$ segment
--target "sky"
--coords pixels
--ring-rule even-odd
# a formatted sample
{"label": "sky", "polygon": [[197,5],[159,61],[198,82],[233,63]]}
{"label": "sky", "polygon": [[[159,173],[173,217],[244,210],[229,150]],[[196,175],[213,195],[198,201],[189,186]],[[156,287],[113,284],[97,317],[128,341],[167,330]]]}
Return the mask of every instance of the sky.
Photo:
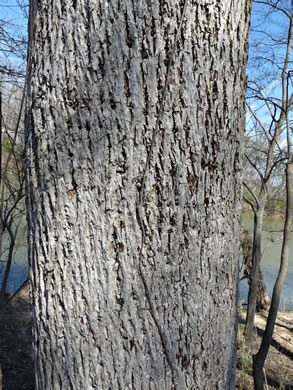
{"label": "sky", "polygon": [[[24,12],[28,12],[28,7],[25,7],[22,11],[20,5],[24,6],[27,2],[28,5],[28,0],[0,0],[0,73],[3,75],[2,71],[4,67],[13,68],[17,70],[24,69],[25,56],[24,43],[27,39],[27,19]],[[14,54],[11,54],[11,46],[15,49]],[[12,40],[16,40],[17,45],[14,43],[11,44]]]}
{"label": "sky", "polygon": [[[265,81],[264,77],[270,74],[273,76],[274,72],[278,78],[280,74],[277,64],[281,67],[285,56],[286,48],[286,44],[281,45],[281,41],[286,43],[289,25],[289,19],[285,15],[278,11],[270,12],[271,8],[262,4],[257,4],[253,3],[251,23],[249,54],[248,76],[259,76],[259,83],[263,80]],[[291,53],[290,59],[291,63],[288,68],[289,69],[293,68],[293,57]],[[259,63],[256,61],[251,61],[257,57],[260,59]],[[264,57],[268,58],[265,62],[261,59]]]}
{"label": "sky", "polygon": [[[253,9],[251,23],[250,43],[249,54],[249,61],[247,74],[249,80],[256,80],[257,84],[263,87],[263,95],[270,98],[280,104],[281,94],[281,74],[286,52],[286,44],[282,44],[282,42],[286,43],[288,35],[289,19],[279,11],[268,12],[271,8],[263,4],[257,4],[253,3]],[[248,99],[248,103],[261,119],[263,123],[269,126],[272,120],[271,115],[263,102],[257,99]],[[288,80],[288,97],[293,93],[292,83],[293,81],[293,53],[291,53],[290,60],[287,71],[292,70],[291,76]],[[248,121],[250,116],[248,112],[247,119],[247,130],[253,127],[253,122]],[[246,94],[249,95],[249,89]]]}
{"label": "sky", "polygon": [[[1,34],[1,27],[8,29],[9,35],[18,40],[23,38],[27,40],[27,19],[23,11],[20,6],[24,6],[24,10],[28,15],[28,6],[29,0],[0,0],[0,72],[2,63],[10,63],[10,66],[23,67],[24,58],[21,57],[19,52],[13,56],[7,50],[7,45]],[[286,34],[288,20],[279,13],[273,13],[264,20],[262,14],[270,8],[262,4],[257,4],[253,3],[252,17],[251,22],[251,39],[258,39],[259,45],[254,51],[250,47],[250,59],[256,51],[260,54],[265,48],[264,44],[266,40],[264,34],[258,31],[264,31],[268,33],[280,34]],[[265,81],[264,75],[268,71],[272,69],[264,69],[263,65],[258,68],[255,63],[248,66],[248,74],[249,78],[254,78],[259,75],[259,81],[262,77]],[[277,96],[280,90],[278,78],[273,78],[264,91],[268,94],[273,94]],[[272,56],[280,57],[284,57],[284,49],[277,50],[275,46],[272,50]],[[9,25],[3,25],[3,21],[8,21]],[[291,67],[293,68],[293,57]]]}
{"label": "sky", "polygon": [[[20,9],[20,5],[24,5],[29,3],[28,2],[21,0],[19,2],[16,0],[0,0],[0,19],[9,20],[14,23],[21,27],[24,30],[26,30],[26,21],[23,16],[23,12]],[[29,6],[25,7],[28,13],[28,7]]]}

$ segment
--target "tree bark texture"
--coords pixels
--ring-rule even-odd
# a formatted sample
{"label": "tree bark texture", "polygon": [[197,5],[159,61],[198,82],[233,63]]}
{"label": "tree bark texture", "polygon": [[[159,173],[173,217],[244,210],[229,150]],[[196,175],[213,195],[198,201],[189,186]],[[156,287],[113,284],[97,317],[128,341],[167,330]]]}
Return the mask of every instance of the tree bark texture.
{"label": "tree bark texture", "polygon": [[31,65],[27,135],[28,198],[30,229],[30,246],[37,389],[133,389],[224,389],[232,387],[235,364],[237,298],[241,196],[242,143],[244,124],[244,99],[250,2],[245,0],[208,2],[102,0],[54,1],[32,2]]}

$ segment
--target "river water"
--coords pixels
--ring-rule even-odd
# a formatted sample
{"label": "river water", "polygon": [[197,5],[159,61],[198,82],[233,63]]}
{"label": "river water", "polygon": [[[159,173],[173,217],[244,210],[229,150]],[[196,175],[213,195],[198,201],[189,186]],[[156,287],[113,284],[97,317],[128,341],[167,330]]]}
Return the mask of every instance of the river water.
{"label": "river water", "polygon": [[[9,293],[14,293],[22,284],[27,278],[28,274],[27,246],[26,237],[26,229],[24,224],[23,228],[19,229],[17,237],[17,244],[16,244],[13,256],[13,264],[12,264],[8,280],[6,292]],[[3,238],[3,253],[1,257],[0,264],[0,288],[1,286],[5,271],[7,257],[8,255],[8,249],[9,241],[6,233]]]}
{"label": "river water", "polygon": [[[262,246],[263,254],[261,266],[269,297],[271,298],[274,285],[279,269],[282,240],[282,232],[284,222],[270,217],[265,217],[263,227],[263,244]],[[279,308],[281,310],[293,310],[293,232],[292,235],[292,239],[289,257],[289,263],[287,275],[282,291],[281,300]],[[240,284],[240,299],[245,302],[247,302],[248,285],[246,281],[242,281]],[[253,217],[248,215],[243,215],[242,222],[252,234],[253,228]]]}

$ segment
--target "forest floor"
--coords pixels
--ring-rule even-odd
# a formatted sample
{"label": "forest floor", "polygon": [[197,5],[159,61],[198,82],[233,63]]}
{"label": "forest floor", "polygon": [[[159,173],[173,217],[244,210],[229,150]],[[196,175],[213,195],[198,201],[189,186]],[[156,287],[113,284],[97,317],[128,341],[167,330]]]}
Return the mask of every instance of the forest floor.
{"label": "forest floor", "polygon": [[[34,390],[34,371],[32,347],[32,340],[31,329],[32,327],[31,308],[28,287],[28,285],[21,289],[23,290],[7,303],[0,303],[0,390]],[[1,385],[2,378],[2,387]]]}
{"label": "forest floor", "polygon": [[[289,390],[293,390],[293,310],[286,312],[279,312],[277,319],[272,342],[265,364],[265,370],[266,382],[264,388],[266,390],[276,389]],[[243,390],[247,390],[254,389],[252,373],[252,355],[248,350],[245,345],[243,334],[245,321],[245,311],[242,311],[239,316],[238,337],[238,365],[237,372],[236,389]],[[256,318],[256,330],[255,339],[252,348],[253,353],[257,352],[261,342],[266,323],[268,313],[257,313]]]}
{"label": "forest floor", "polygon": [[[0,306],[0,390],[34,390],[33,356],[31,343],[32,339],[31,332],[31,315],[29,294],[27,286],[3,307]],[[279,312],[274,334],[273,344],[270,349],[265,366],[265,371],[268,385],[264,390],[279,389],[288,390],[293,389],[293,311],[288,312]],[[253,389],[253,379],[251,374],[252,364],[251,353],[246,349],[243,336],[245,314],[244,310],[239,317],[238,356],[237,383],[236,389],[247,390]],[[253,348],[256,353],[265,326],[267,313],[258,313],[256,318],[257,334]],[[1,385],[1,368],[2,370],[2,388]],[[210,389],[198,389],[201,390],[212,390]]]}

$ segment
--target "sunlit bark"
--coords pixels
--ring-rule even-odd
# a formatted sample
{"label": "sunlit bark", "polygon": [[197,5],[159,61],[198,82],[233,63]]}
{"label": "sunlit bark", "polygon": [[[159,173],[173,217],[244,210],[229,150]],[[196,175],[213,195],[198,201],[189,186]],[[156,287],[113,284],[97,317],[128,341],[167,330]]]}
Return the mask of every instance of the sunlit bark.
{"label": "sunlit bark", "polygon": [[232,388],[235,365],[237,294],[241,197],[242,144],[244,124],[244,96],[250,2],[245,0],[210,3],[167,1],[53,1],[32,2],[35,27],[31,29],[31,76],[27,135],[28,199],[31,241],[30,250],[32,270],[33,307],[37,389],[223,389]]}

